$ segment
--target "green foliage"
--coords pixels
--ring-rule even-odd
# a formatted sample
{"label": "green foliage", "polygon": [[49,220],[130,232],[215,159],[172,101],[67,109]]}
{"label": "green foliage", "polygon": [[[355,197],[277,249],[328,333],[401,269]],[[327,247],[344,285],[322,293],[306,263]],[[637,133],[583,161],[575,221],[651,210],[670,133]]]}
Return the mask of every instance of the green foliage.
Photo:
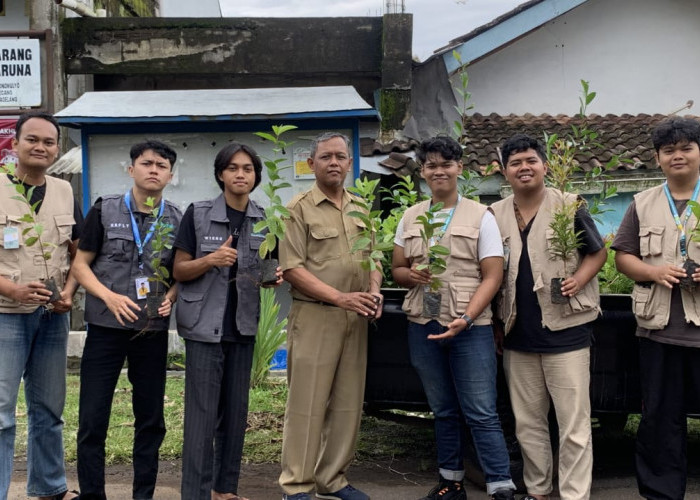
{"label": "green foliage", "polygon": [[382,221],[381,216],[381,210],[372,210],[376,197],[375,192],[379,183],[379,179],[372,180],[359,178],[355,182],[355,186],[347,189],[358,197],[353,199],[353,204],[357,206],[359,210],[352,210],[347,214],[361,221],[362,228],[353,242],[352,253],[361,251],[366,253],[366,257],[362,261],[363,268],[373,271],[378,270],[385,272],[381,264],[393,248],[393,235],[381,230]]}
{"label": "green foliage", "polygon": [[471,98],[471,94],[468,90],[469,77],[466,69],[469,63],[462,63],[461,55],[454,49],[452,55],[459,65],[458,73],[459,79],[459,85],[452,85],[453,89],[460,97],[460,102],[453,107],[457,112],[460,118],[453,123],[453,135],[463,146],[466,140],[466,127],[468,120],[468,113],[474,106],[470,104]]}
{"label": "green foliage", "polygon": [[576,231],[574,227],[574,222],[575,214],[578,209],[579,204],[575,202],[573,203],[566,203],[552,213],[552,220],[549,227],[552,231],[552,237],[549,243],[549,251],[552,256],[562,261],[564,268],[564,277],[568,276],[568,271],[566,267],[567,260],[571,258],[582,244],[581,236],[583,231]]}
{"label": "green foliage", "polygon": [[171,277],[170,272],[163,262],[163,253],[167,250],[171,250],[173,245],[174,237],[174,229],[173,224],[165,222],[164,216],[160,212],[160,203],[156,203],[154,197],[148,197],[144,203],[150,210],[150,216],[153,220],[153,235],[150,241],[151,249],[151,259],[150,263],[153,274],[149,276],[148,281],[156,284],[156,293],[160,292],[161,285],[167,290],[171,285]]}
{"label": "green foliage", "polygon": [[293,125],[272,125],[272,132],[254,132],[257,137],[273,142],[274,158],[262,157],[263,163],[266,168],[269,181],[261,187],[268,198],[269,204],[265,209],[265,219],[255,224],[253,230],[258,233],[267,229],[264,241],[260,244],[259,253],[262,259],[272,253],[276,247],[278,240],[284,239],[286,225],[285,220],[290,216],[289,212],[283,204],[280,196],[277,192],[281,189],[291,187],[291,184],[283,179],[280,172],[292,167],[288,164],[285,165],[286,160],[284,156],[288,147],[292,144],[283,140],[282,137],[285,133],[298,128]]}
{"label": "green foliage", "polygon": [[48,261],[57,245],[51,242],[46,242],[42,241],[44,226],[38,221],[37,208],[41,201],[37,201],[33,205],[30,201],[35,189],[35,185],[27,188],[23,181],[16,176],[16,164],[8,162],[0,165],[0,175],[7,175],[11,178],[12,183],[9,187],[14,190],[16,194],[11,198],[24,204],[27,211],[18,219],[18,221],[29,225],[22,230],[23,242],[25,246],[31,247],[38,243],[39,246],[42,250],[42,255],[46,279],[49,279]]}
{"label": "green foliage", "polygon": [[687,204],[691,209],[692,214],[693,214],[696,220],[694,227],[689,230],[687,234],[690,240],[696,242],[700,242],[700,203],[694,200],[689,200]]}
{"label": "green foliage", "polygon": [[[573,182],[577,176],[581,181],[581,186],[586,187],[600,182],[607,176],[606,171],[613,168],[621,161],[618,155],[614,156],[603,168],[598,167],[589,172],[583,172],[576,157],[578,154],[590,155],[594,149],[601,146],[597,140],[599,134],[588,126],[586,118],[587,107],[596,98],[596,93],[591,91],[587,81],[581,80],[581,92],[578,117],[581,121],[581,125],[572,124],[570,132],[565,137],[545,133],[545,140],[548,169],[547,183],[561,192],[578,192]],[[552,215],[553,219],[549,226],[553,233],[553,238],[550,243],[550,251],[555,258],[562,261],[564,268],[564,277],[567,276],[566,261],[573,257],[582,244],[580,232],[574,230],[575,214],[581,204],[580,199],[569,203],[565,203],[554,211]],[[595,220],[608,210],[602,208],[606,199],[616,195],[616,187],[610,187],[594,197],[589,207],[589,212]]]}
{"label": "green foliage", "polygon": [[610,249],[612,242],[612,235],[605,237],[605,243],[607,254],[607,258],[605,263],[597,275],[599,285],[600,293],[609,294],[627,294],[631,293],[635,282],[622,273],[617,270],[615,263],[615,252]]}
{"label": "green foliage", "polygon": [[433,275],[429,286],[432,291],[437,291],[442,284],[441,280],[435,275],[443,274],[446,269],[446,261],[445,257],[449,255],[449,249],[439,244],[436,240],[440,238],[443,234],[442,228],[444,223],[445,214],[440,212],[444,205],[441,201],[431,206],[424,214],[417,217],[416,220],[422,226],[421,231],[421,237],[427,249],[427,253],[428,263],[417,265],[417,270],[427,270]]}
{"label": "green foliage", "polygon": [[265,382],[269,374],[271,361],[275,353],[284,342],[286,337],[286,332],[287,318],[283,318],[280,322],[278,318],[280,307],[275,298],[275,290],[271,288],[260,288],[260,313],[257,336],[254,351],[252,368],[251,373],[251,387],[256,387]]}
{"label": "green foliage", "polygon": [[[390,189],[384,188],[379,189],[381,193],[386,195],[381,200],[392,203],[393,207],[385,218],[380,221],[380,225],[378,231],[378,241],[389,241],[393,242],[399,222],[407,209],[423,199],[419,195],[411,176],[403,176],[399,182]],[[387,270],[391,269],[392,260],[392,256],[390,252],[386,252],[381,262],[382,269]],[[398,287],[391,277],[391,273],[385,271],[384,287],[393,288]]]}

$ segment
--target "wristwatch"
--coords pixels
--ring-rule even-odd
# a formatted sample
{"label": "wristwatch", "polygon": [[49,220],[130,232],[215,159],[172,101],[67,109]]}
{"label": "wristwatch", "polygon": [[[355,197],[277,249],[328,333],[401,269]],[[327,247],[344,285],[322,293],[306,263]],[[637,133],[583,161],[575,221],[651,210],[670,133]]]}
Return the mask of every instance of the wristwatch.
{"label": "wristwatch", "polygon": [[465,321],[467,325],[465,330],[469,330],[473,325],[474,324],[473,321],[470,316],[465,313],[466,314],[462,314],[458,319],[461,319]]}

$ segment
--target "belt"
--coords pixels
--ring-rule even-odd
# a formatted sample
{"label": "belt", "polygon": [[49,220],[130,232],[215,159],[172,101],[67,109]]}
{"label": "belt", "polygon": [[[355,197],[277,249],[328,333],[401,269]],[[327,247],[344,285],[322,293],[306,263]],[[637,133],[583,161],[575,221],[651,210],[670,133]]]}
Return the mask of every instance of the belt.
{"label": "belt", "polygon": [[334,304],[322,301],[310,300],[295,298],[292,299],[298,301],[299,301],[307,303],[311,303],[330,307],[339,307],[335,305]]}

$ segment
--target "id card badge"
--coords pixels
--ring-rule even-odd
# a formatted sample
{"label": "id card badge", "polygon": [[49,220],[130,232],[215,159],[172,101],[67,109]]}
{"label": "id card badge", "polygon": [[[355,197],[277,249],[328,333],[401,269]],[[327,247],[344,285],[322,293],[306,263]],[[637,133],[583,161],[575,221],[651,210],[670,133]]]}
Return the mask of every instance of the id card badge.
{"label": "id card badge", "polygon": [[11,226],[3,228],[3,245],[5,249],[19,249],[19,228],[16,226]]}
{"label": "id card badge", "polygon": [[150,291],[150,284],[147,277],[139,277],[135,279],[136,294],[138,299],[146,299],[147,295]]}

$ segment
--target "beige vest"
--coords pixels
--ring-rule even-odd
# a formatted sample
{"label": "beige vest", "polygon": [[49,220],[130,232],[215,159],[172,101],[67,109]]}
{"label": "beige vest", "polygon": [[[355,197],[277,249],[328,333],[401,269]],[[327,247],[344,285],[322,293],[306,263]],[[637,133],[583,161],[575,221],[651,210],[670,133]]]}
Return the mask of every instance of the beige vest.
{"label": "beige vest", "polygon": [[[674,264],[681,266],[683,262],[679,247],[680,234],[674,222],[662,185],[646,190],[634,196],[639,223],[640,252],[643,262],[656,266]],[[656,330],[664,328],[669,322],[671,298],[671,289],[654,283],[649,288],[635,284],[632,294],[634,311],[639,327]],[[681,289],[681,295],[686,321],[700,327],[700,288],[693,293]],[[690,237],[687,235],[688,257],[700,263],[700,243],[690,241]],[[696,218],[692,213],[686,224],[686,231],[696,225]]]}
{"label": "beige vest", "polygon": [[[597,278],[593,278],[585,287],[565,304],[552,304],[550,295],[552,278],[563,277],[563,263],[558,259],[554,260],[548,249],[552,234],[549,224],[552,220],[552,212],[564,202],[576,202],[576,195],[566,193],[564,197],[557,189],[547,188],[545,197],[534,220],[527,240],[528,252],[534,280],[534,288],[542,313],[542,322],[543,326],[555,331],[583,324],[595,320],[601,312],[599,304],[599,291]],[[517,315],[515,287],[522,248],[521,236],[515,216],[513,194],[507,198],[495,203],[491,206],[495,214],[503,240],[507,269],[505,278],[499,295],[497,316],[504,322],[506,334],[512,329]],[[577,251],[575,256],[568,261],[566,267],[570,276],[579,267],[581,258]]]}
{"label": "beige vest", "polygon": [[[471,298],[481,283],[481,273],[478,258],[478,241],[481,221],[488,207],[471,200],[463,199],[458,204],[447,230],[439,244],[450,249],[450,254],[446,259],[447,270],[438,276],[442,283],[439,291],[442,295],[441,306],[438,320],[444,327],[464,313]],[[410,208],[404,213],[404,255],[412,263],[427,263],[427,248],[420,235],[422,226],[415,219],[426,212],[430,205],[429,199]],[[403,304],[403,308],[409,320],[419,324],[427,324],[432,319],[422,316],[424,286],[416,286],[409,290]],[[491,309],[487,307],[473,322],[477,325],[490,325],[492,316]]]}
{"label": "beige vest", "polygon": [[[42,242],[57,245],[46,249],[52,254],[46,263],[50,277],[54,278],[59,288],[63,288],[69,269],[69,246],[71,242],[72,228],[75,223],[73,211],[74,205],[72,188],[68,182],[46,175],[46,194],[39,211],[38,220],[43,225]],[[32,231],[23,236],[23,230],[31,225],[18,221],[28,211],[28,207],[22,201],[11,199],[17,194],[10,180],[3,173],[0,177],[0,229],[15,226],[19,228],[20,245],[18,249],[4,249],[4,238],[0,233],[0,275],[16,283],[25,283],[44,280],[46,276],[42,249],[38,242],[30,247],[24,245],[24,240],[36,234]],[[38,306],[20,304],[0,294],[0,313],[32,313]]]}

